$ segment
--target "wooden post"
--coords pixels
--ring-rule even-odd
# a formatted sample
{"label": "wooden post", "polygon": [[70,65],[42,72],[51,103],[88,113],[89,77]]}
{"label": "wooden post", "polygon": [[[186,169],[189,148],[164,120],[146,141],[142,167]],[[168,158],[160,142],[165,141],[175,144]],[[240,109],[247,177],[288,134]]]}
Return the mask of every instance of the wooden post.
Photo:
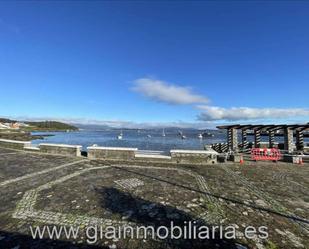
{"label": "wooden post", "polygon": [[244,129],[242,131],[242,147],[243,151],[246,151],[248,147],[247,135],[247,131],[248,130]]}
{"label": "wooden post", "polygon": [[255,129],[254,132],[254,138],[255,144],[255,148],[260,148],[261,136],[261,130],[259,129]]}
{"label": "wooden post", "polygon": [[269,148],[273,148],[274,146],[275,141],[275,137],[274,134],[275,136],[275,131],[273,130],[269,130]]}
{"label": "wooden post", "polygon": [[284,150],[285,150],[289,153],[291,153],[293,149],[293,129],[292,131],[289,127],[285,127],[284,130]]}
{"label": "wooden post", "polygon": [[235,152],[239,151],[238,150],[237,133],[237,129],[233,128],[229,128],[227,131],[228,143],[228,150]]}
{"label": "wooden post", "polygon": [[299,150],[303,151],[304,149],[304,144],[303,131],[301,130],[296,130],[296,144],[297,150]]}

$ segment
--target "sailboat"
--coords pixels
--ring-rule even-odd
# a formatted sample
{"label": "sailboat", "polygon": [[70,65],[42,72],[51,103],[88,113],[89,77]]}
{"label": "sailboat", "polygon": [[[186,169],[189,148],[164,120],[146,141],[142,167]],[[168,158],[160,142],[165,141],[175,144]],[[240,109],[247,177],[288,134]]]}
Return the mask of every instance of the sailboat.
{"label": "sailboat", "polygon": [[186,139],[186,137],[187,136],[183,135],[183,132],[179,130],[178,133],[181,137],[181,139]]}
{"label": "sailboat", "polygon": [[164,129],[163,129],[162,133],[162,137],[165,137],[166,135]]}
{"label": "sailboat", "polygon": [[208,137],[214,137],[214,134],[213,134],[209,132],[205,132],[201,135]]}
{"label": "sailboat", "polygon": [[122,140],[123,136],[122,129],[121,132],[117,137],[118,140]]}

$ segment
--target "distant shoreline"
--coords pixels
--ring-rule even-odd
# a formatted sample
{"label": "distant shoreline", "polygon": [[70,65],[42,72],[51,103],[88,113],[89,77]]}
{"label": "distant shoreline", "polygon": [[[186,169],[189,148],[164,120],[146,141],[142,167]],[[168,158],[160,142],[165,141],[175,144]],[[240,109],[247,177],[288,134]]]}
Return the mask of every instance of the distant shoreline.
{"label": "distant shoreline", "polygon": [[41,135],[32,135],[31,132],[0,132],[0,139],[5,139],[21,141],[30,141],[39,139],[43,139],[46,137],[53,136],[55,136],[51,134]]}
{"label": "distant shoreline", "polygon": [[76,131],[80,129],[75,126],[68,124],[60,122],[54,121],[50,121],[32,122],[12,120],[4,118],[0,118],[0,139],[6,139],[22,141],[30,141],[38,139],[44,139],[44,137],[53,136],[52,134],[42,134],[36,135],[31,132],[59,132]]}

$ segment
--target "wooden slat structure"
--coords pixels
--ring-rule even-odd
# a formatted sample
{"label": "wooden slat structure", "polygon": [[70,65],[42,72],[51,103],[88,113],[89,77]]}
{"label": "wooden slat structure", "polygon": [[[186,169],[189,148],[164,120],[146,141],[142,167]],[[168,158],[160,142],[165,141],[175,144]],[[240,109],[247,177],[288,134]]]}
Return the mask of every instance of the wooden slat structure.
{"label": "wooden slat structure", "polygon": [[269,137],[269,148],[273,148],[275,143],[275,133],[279,130],[283,131],[284,141],[284,150],[290,153],[293,151],[293,135],[295,132],[296,138],[296,150],[303,151],[305,146],[304,145],[303,133],[305,130],[309,130],[309,123],[305,124],[295,124],[291,125],[285,124],[277,124],[279,125],[272,124],[268,125],[258,124],[253,125],[249,124],[244,125],[238,124],[229,125],[217,126],[218,129],[227,129],[227,144],[228,146],[227,151],[237,152],[239,148],[238,140],[238,130],[241,130],[241,134],[242,140],[240,146],[244,152],[248,148],[247,135],[248,130],[254,131],[254,147],[259,148],[261,143],[261,133],[267,133]]}

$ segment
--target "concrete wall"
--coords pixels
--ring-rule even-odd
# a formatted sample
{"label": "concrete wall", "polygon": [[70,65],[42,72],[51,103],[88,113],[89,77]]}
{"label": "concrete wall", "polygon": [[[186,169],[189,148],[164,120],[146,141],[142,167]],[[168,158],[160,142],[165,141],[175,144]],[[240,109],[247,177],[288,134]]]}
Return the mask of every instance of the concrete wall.
{"label": "concrete wall", "polygon": [[135,155],[135,152],[139,149],[135,148],[131,148],[115,147],[106,147],[90,146],[92,147],[87,147],[88,151],[88,158],[91,159],[119,159],[123,160],[134,159]]}
{"label": "concrete wall", "polygon": [[81,156],[81,150],[82,146],[80,145],[74,145],[56,144],[49,144],[41,143],[40,145],[39,143],[40,152],[52,154],[56,154],[70,156]]}
{"label": "concrete wall", "polygon": [[217,157],[218,153],[214,151],[198,150],[172,150],[170,151],[172,160],[178,163],[187,163],[206,164],[212,164],[217,163]]}
{"label": "concrete wall", "polygon": [[301,155],[284,155],[283,157],[283,161],[287,162],[291,162],[295,164],[300,164],[303,159],[303,156]]}
{"label": "concrete wall", "polygon": [[31,146],[31,142],[29,141],[19,141],[4,139],[0,139],[0,145],[1,147],[17,149],[23,150],[25,147],[29,147]]}

